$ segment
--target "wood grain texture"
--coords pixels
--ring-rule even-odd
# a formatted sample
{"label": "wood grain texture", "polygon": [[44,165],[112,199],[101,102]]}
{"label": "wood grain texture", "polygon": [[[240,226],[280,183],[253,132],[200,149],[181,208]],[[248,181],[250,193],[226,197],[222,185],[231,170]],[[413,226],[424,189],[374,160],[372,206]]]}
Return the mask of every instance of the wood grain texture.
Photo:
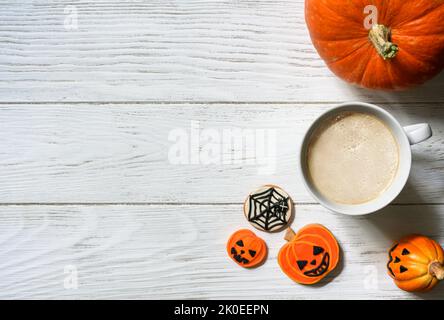
{"label": "wood grain texture", "polygon": [[[309,124],[323,111],[332,105],[320,104],[176,104],[161,105],[133,104],[77,104],[71,105],[49,104],[39,105],[0,105],[0,172],[0,202],[5,203],[176,203],[241,203],[248,192],[263,184],[274,183],[283,187],[297,203],[310,203],[314,200],[305,190],[298,173],[298,147]],[[384,106],[390,111],[405,125],[421,122],[430,122],[435,135],[429,140],[413,147],[413,166],[410,181],[396,203],[444,203],[444,105],[440,104],[426,107],[421,104],[407,106],[393,104]],[[260,138],[254,144],[244,139],[242,148],[224,147],[224,130],[249,130],[240,133],[241,138],[249,132],[264,132],[264,153],[267,157],[247,151],[259,149],[262,144]],[[183,142],[190,154],[185,164],[176,164],[169,153],[179,141]],[[210,141],[203,137],[208,130],[216,131],[216,136],[211,145],[221,152],[213,158],[214,164],[204,159]],[[191,147],[192,123],[199,125],[200,144],[197,149]],[[185,138],[177,139],[170,134],[178,131],[185,133]],[[197,150],[198,161],[193,164],[193,150]]]}
{"label": "wood grain texture", "polygon": [[[314,50],[305,25],[303,0],[243,0],[133,1],[108,0],[96,1],[3,1],[0,5],[0,101],[7,101],[224,101],[342,101],[352,99],[377,102],[443,102],[444,73],[421,88],[400,93],[378,93],[352,87],[334,77]],[[71,21],[78,21],[75,28]]]}
{"label": "wood grain texture", "polygon": [[[226,256],[225,243],[231,233],[241,227],[251,228],[243,216],[240,205],[158,206],[119,206],[0,206],[0,298],[20,298],[79,299],[143,298],[178,299],[187,298],[320,299],[324,298],[343,299],[423,299],[444,299],[444,288],[441,283],[432,293],[418,295],[410,294],[397,289],[386,273],[387,249],[400,236],[413,232],[424,233],[444,243],[444,205],[418,206],[391,206],[379,214],[368,217],[350,217],[332,214],[317,205],[296,207],[296,217],[293,227],[297,229],[308,223],[319,222],[330,228],[339,240],[342,250],[343,264],[336,273],[317,286],[303,286],[294,283],[280,271],[276,259],[279,248],[284,244],[283,233],[267,234],[257,231],[269,244],[269,257],[264,265],[254,270],[241,269]],[[78,276],[78,289],[66,289],[63,282],[73,274],[64,272],[67,266],[75,266]]]}
{"label": "wood grain texture", "polygon": [[[444,299],[443,284],[427,295],[413,295],[398,290],[386,274],[387,249],[395,239],[412,232],[425,233],[444,244],[444,74],[415,90],[397,93],[372,92],[352,87],[335,78],[320,59],[312,46],[305,26],[302,0],[243,0],[131,1],[5,0],[0,3],[0,299],[33,298],[67,299],[156,298],[214,299],[218,298],[297,299]],[[332,214],[315,203],[303,188],[296,169],[298,147],[305,129],[322,112],[336,103],[350,100],[359,100],[380,103],[406,125],[421,122],[431,123],[434,133],[433,138],[413,148],[413,164],[411,177],[405,189],[393,205],[370,217],[350,217]],[[298,286],[280,272],[275,258],[284,241],[282,233],[270,235],[257,232],[269,243],[270,255],[265,265],[255,270],[241,270],[225,255],[225,241],[235,229],[249,226],[242,214],[241,204],[248,192],[265,183],[275,183],[287,190],[297,203],[294,229],[313,222],[323,223],[336,234],[343,250],[343,265],[321,285],[313,287]],[[192,125],[198,125],[220,153],[213,163],[204,163],[208,139],[197,146],[199,158],[196,163],[174,164],[168,155],[175,143],[174,133],[183,133],[191,140]],[[226,145],[221,137],[226,130],[238,131],[262,134],[272,142],[264,151],[272,157],[263,159],[243,146],[240,153],[235,152],[237,146]],[[78,289],[64,288],[64,281],[71,275],[67,267],[75,267],[78,273]],[[77,28],[70,28],[69,20],[77,15]],[[257,139],[252,148],[257,151]]]}

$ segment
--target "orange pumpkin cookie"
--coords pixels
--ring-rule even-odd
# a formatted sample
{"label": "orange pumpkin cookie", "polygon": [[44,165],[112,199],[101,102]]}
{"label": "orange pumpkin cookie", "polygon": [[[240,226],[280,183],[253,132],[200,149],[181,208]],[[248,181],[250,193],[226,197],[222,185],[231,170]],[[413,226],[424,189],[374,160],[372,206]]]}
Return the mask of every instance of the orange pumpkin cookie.
{"label": "orange pumpkin cookie", "polygon": [[322,279],[336,267],[339,261],[340,253],[339,246],[335,238],[329,230],[320,224],[311,224],[304,227],[296,234],[289,228],[284,238],[288,241],[280,250],[278,256],[278,263],[285,274],[293,280],[301,284],[313,284],[318,282]]}
{"label": "orange pumpkin cookie", "polygon": [[387,266],[389,275],[393,278],[396,285],[401,289],[412,292],[422,292],[431,290],[439,281],[444,279],[444,252],[442,247],[435,241],[427,237],[419,235],[410,235],[395,243],[389,251],[389,260]]}
{"label": "orange pumpkin cookie", "polygon": [[231,259],[241,266],[246,268],[250,268],[255,267],[263,263],[267,255],[267,247],[264,240],[256,236],[252,231],[246,229],[242,229],[235,232],[229,239],[227,245],[227,252]]}

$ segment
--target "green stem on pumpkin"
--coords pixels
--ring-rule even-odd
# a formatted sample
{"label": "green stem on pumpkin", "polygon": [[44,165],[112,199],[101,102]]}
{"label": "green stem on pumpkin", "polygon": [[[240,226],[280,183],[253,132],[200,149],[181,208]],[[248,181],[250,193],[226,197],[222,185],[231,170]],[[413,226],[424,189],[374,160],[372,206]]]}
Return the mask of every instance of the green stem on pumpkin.
{"label": "green stem on pumpkin", "polygon": [[391,42],[391,33],[390,28],[380,24],[376,24],[369,30],[369,38],[373,45],[377,51],[382,57],[385,60],[394,58],[399,50],[398,46]]}
{"label": "green stem on pumpkin", "polygon": [[444,267],[438,262],[432,262],[429,266],[429,270],[430,274],[434,276],[439,280],[443,280],[444,278]]}

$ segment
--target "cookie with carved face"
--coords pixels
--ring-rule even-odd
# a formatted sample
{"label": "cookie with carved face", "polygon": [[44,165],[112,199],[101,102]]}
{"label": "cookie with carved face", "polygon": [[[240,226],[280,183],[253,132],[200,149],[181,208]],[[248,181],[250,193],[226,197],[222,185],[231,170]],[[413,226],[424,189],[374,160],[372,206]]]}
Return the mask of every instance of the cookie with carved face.
{"label": "cookie with carved face", "polygon": [[281,268],[285,274],[295,281],[302,284],[313,284],[319,282],[336,267],[339,261],[339,247],[336,240],[329,230],[321,225],[315,224],[304,226],[297,234],[290,229],[288,229],[285,239],[288,241],[281,249],[278,256],[278,261]]}
{"label": "cookie with carved face", "polygon": [[229,239],[227,243],[227,252],[231,259],[236,263],[241,266],[246,268],[250,268],[255,267],[263,263],[266,257],[267,253],[267,247],[264,240],[258,237],[251,231],[246,229],[242,229],[234,233]]}

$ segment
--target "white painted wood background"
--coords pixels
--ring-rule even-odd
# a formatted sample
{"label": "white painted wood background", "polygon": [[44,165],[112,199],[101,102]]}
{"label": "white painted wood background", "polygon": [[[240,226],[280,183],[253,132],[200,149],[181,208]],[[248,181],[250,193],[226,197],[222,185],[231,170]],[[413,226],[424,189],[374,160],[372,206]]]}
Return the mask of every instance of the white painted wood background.
{"label": "white painted wood background", "polygon": [[[335,78],[319,59],[310,42],[303,18],[303,0],[233,0],[121,1],[5,0],[0,3],[0,298],[75,298],[230,298],[339,299],[444,298],[444,284],[428,294],[416,295],[398,291],[385,272],[386,250],[396,238],[411,232],[425,233],[444,244],[444,73],[421,88],[400,93],[378,93],[352,87]],[[318,114],[337,103],[353,100],[378,103],[397,116],[401,123],[430,122],[434,132],[433,138],[413,148],[413,171],[407,187],[391,206],[369,217],[350,217],[334,214],[317,205],[304,189],[297,174],[297,149],[304,130]],[[310,287],[295,284],[280,271],[275,256],[284,242],[282,234],[260,234],[269,243],[270,253],[266,264],[256,270],[244,270],[233,264],[225,254],[225,243],[229,235],[238,228],[249,227],[242,214],[242,202],[248,192],[263,183],[276,183],[289,192],[296,203],[295,230],[310,222],[323,223],[335,233],[343,250],[343,265],[321,285]],[[275,173],[265,174],[245,155],[239,156],[233,164],[172,164],[167,155],[173,143],[168,136],[176,129],[189,130],[193,120],[203,129],[248,129],[273,130],[277,133]],[[78,270],[78,289],[64,285],[70,265]],[[72,15],[77,14],[78,28],[69,28]]]}

